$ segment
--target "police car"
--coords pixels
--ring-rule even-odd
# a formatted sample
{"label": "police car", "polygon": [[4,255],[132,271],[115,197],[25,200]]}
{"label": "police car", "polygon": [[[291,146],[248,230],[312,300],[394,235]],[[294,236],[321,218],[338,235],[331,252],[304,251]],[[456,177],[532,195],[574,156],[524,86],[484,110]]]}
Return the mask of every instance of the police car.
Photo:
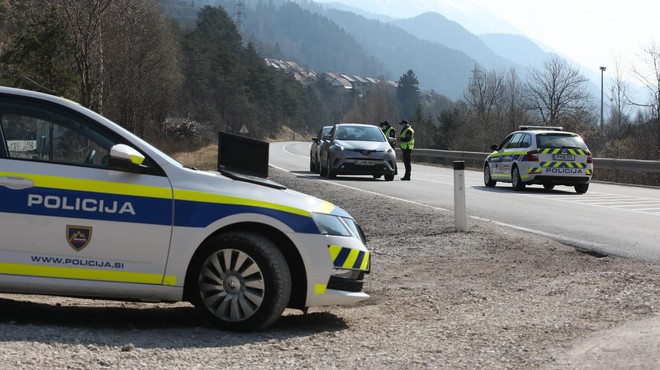
{"label": "police car", "polygon": [[67,296],[155,302],[190,301],[207,322],[221,329],[244,331],[263,329],[278,319],[286,307],[305,310],[309,307],[355,303],[369,297],[362,289],[364,275],[370,271],[370,256],[362,230],[348,213],[328,202],[269,183],[226,176],[218,172],[207,172],[185,167],[141,139],[105,118],[66,99],[29,91],[0,86],[0,292]]}
{"label": "police car", "polygon": [[484,163],[484,182],[487,187],[494,187],[498,181],[511,183],[514,189],[520,191],[525,189],[526,185],[540,184],[549,191],[557,185],[573,186],[577,193],[585,193],[588,189],[593,172],[593,157],[580,135],[570,132],[564,131],[562,127],[530,126],[520,126],[520,130],[509,134],[499,145],[495,144],[491,146],[492,153],[487,157]]}

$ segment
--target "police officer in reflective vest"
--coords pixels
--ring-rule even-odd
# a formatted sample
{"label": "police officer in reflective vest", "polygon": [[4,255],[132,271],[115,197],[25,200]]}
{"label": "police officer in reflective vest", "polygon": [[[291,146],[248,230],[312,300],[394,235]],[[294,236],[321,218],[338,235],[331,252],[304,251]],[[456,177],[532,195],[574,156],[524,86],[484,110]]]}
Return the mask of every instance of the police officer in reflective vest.
{"label": "police officer in reflective vest", "polygon": [[[395,128],[391,126],[387,120],[382,122],[379,125],[384,133],[385,136],[392,148],[393,149],[395,149],[397,140],[396,139],[396,132]],[[398,169],[395,160],[394,167],[394,175],[398,174]]]}
{"label": "police officer in reflective vest", "polygon": [[395,149],[396,137],[396,133],[394,127],[390,126],[389,122],[387,120],[382,122],[379,125],[384,133],[385,136],[389,142],[393,149],[394,147]]}
{"label": "police officer in reflective vest", "polygon": [[411,158],[412,152],[414,148],[414,131],[405,118],[399,123],[402,127],[399,137],[399,142],[402,153],[403,160],[405,169],[405,173],[401,180],[404,181],[409,181],[411,174]]}

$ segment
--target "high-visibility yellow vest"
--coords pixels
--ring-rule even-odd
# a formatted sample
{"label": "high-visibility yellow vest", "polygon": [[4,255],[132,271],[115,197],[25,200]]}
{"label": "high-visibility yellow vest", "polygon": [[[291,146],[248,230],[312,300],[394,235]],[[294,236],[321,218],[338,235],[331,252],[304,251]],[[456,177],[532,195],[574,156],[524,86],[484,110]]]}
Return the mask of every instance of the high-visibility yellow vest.
{"label": "high-visibility yellow vest", "polygon": [[392,126],[388,127],[384,133],[387,139],[388,138],[395,138],[395,133],[393,136],[393,134],[395,131],[394,127],[390,127]]}
{"label": "high-visibility yellow vest", "polygon": [[406,137],[409,130],[412,133],[410,141],[406,142],[400,141],[400,148],[404,150],[407,149],[411,150],[414,149],[414,139],[415,141],[414,135],[414,131],[411,126],[407,126],[401,131],[400,136],[400,140]]}

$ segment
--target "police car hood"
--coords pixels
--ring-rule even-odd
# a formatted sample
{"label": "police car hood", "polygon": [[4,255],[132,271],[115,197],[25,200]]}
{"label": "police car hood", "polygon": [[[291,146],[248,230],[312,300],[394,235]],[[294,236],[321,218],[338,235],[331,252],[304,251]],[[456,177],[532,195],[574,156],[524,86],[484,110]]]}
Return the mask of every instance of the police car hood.
{"label": "police car hood", "polygon": [[214,171],[202,171],[185,168],[180,168],[183,172],[177,178],[177,184],[173,184],[176,192],[192,192],[200,196],[204,196],[224,202],[271,208],[293,213],[302,214],[320,213],[331,214],[343,217],[351,217],[346,211],[324,200],[283,187],[277,188],[256,183],[233,179]]}

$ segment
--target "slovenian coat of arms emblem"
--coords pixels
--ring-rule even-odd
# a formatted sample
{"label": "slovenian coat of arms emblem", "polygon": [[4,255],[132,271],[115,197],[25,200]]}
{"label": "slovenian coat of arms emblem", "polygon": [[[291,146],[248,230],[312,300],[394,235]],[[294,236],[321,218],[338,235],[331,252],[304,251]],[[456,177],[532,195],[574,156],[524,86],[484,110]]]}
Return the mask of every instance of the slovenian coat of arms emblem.
{"label": "slovenian coat of arms emblem", "polygon": [[91,240],[92,234],[92,227],[80,226],[67,225],[66,233],[67,235],[67,242],[74,250],[79,251],[87,246]]}

